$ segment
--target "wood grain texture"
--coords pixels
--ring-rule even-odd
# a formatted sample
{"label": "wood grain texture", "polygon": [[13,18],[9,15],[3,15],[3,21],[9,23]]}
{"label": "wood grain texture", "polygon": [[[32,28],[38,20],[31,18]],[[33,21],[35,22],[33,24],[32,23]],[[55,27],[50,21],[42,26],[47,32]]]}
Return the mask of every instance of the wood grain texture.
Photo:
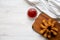
{"label": "wood grain texture", "polygon": [[38,32],[42,29],[40,29],[40,25],[43,19],[46,19],[47,20],[51,18],[53,21],[56,21],[55,27],[59,28],[58,29],[58,35],[55,37],[53,37],[47,40],[60,40],[60,23],[57,22],[57,21],[46,14],[42,12],[36,19],[32,26],[33,30],[38,33],[41,34]]}

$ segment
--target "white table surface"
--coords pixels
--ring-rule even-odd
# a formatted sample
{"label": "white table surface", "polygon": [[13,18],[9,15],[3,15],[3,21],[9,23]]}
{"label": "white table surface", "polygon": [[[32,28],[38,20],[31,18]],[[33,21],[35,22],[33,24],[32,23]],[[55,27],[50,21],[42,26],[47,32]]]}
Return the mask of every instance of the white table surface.
{"label": "white table surface", "polygon": [[[29,5],[24,0],[0,0],[0,40],[47,40],[44,38],[42,36],[35,32],[35,31],[33,31],[33,29],[32,29],[32,24],[33,24],[34,20],[32,20],[27,17],[27,11],[30,7],[33,7]],[[53,17],[54,15],[49,14],[51,16]],[[41,13],[38,11],[38,14]],[[48,14],[48,13],[47,14]]]}

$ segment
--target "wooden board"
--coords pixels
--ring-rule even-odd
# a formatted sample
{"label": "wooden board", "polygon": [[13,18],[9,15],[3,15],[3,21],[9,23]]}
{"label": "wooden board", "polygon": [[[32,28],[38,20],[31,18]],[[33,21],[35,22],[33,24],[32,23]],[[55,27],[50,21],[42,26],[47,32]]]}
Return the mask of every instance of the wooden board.
{"label": "wooden board", "polygon": [[[36,19],[32,26],[33,30],[36,32],[40,34],[40,25],[43,19],[46,19],[47,20],[51,18],[51,17],[46,14],[42,12]],[[58,22],[54,25],[58,28],[58,35],[55,37],[53,37],[47,40],[60,40],[60,24]],[[52,18],[53,21],[57,21],[56,20]],[[44,37],[43,34],[42,36]]]}

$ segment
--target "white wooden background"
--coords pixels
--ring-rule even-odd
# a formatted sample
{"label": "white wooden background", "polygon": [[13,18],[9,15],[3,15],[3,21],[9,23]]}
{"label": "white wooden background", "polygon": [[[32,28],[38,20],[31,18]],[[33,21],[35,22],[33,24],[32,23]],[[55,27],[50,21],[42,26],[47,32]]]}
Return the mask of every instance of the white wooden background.
{"label": "white wooden background", "polygon": [[[42,36],[35,32],[35,31],[32,30],[32,24],[33,24],[34,20],[32,20],[27,17],[27,11],[30,7],[33,7],[27,4],[24,0],[0,0],[0,40],[47,40],[44,38]],[[40,12],[38,11],[38,15]],[[53,16],[49,14],[50,16]],[[48,14],[48,13],[47,14]],[[54,16],[54,15],[53,15]]]}

